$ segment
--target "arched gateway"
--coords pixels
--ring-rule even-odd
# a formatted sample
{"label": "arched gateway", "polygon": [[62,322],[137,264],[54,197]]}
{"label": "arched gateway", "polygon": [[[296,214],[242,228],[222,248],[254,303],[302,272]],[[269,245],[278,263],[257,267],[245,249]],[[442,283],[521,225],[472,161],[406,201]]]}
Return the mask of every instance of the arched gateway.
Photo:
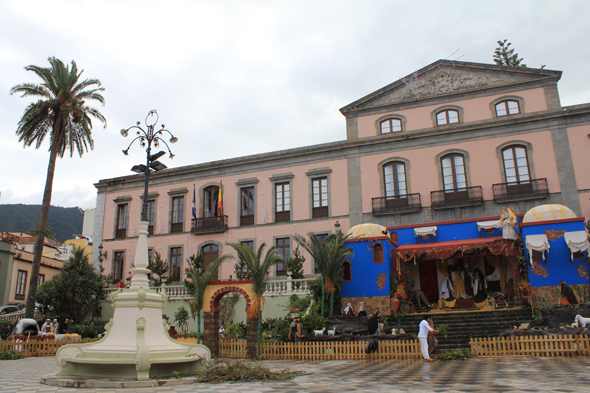
{"label": "arched gateway", "polygon": [[[203,306],[204,322],[204,335],[203,344],[209,348],[213,357],[219,356],[219,323],[220,301],[223,296],[229,293],[236,292],[241,294],[246,299],[246,313],[254,296],[252,290],[252,281],[244,280],[239,281],[219,281],[211,282],[207,287],[203,297],[205,301]],[[257,351],[256,344],[257,320],[251,321],[247,320],[247,351],[248,357],[255,358]]]}

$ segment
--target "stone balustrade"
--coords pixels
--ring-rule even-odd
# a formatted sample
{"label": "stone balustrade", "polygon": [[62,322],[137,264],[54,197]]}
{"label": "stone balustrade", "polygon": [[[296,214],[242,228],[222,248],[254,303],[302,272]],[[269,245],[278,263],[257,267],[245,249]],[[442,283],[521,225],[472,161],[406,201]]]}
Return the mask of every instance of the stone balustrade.
{"label": "stone balustrade", "polygon": [[[301,295],[305,295],[309,294],[310,288],[310,283],[311,279],[293,279],[289,277],[286,279],[269,281],[266,289],[265,296],[289,296],[293,294]],[[165,284],[160,287],[150,287],[158,292],[165,293],[169,296],[169,299],[174,300],[190,299],[193,297],[189,293],[187,288],[183,285],[165,285]],[[107,288],[107,301],[110,301],[110,293],[117,291],[117,288]],[[231,285],[232,281],[231,280],[227,280],[228,285]]]}

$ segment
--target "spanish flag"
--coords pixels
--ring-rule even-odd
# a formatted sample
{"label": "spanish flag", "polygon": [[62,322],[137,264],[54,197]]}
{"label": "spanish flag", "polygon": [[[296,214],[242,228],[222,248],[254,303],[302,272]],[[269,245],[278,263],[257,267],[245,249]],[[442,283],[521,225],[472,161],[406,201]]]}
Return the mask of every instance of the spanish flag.
{"label": "spanish flag", "polygon": [[222,188],[222,181],[220,181],[220,185],[218,195],[217,212],[217,216],[222,216],[223,214],[223,207]]}

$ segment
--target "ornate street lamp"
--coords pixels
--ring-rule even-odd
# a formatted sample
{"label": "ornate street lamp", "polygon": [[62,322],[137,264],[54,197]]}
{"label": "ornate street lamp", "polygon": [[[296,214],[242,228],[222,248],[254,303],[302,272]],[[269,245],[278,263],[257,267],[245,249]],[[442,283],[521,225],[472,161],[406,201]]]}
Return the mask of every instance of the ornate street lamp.
{"label": "ornate street lamp", "polygon": [[124,155],[128,155],[128,151],[135,141],[139,141],[141,147],[146,147],[147,158],[146,159],[146,165],[141,164],[133,166],[131,170],[137,173],[145,173],[144,195],[142,208],[141,221],[149,221],[147,212],[148,200],[147,201],[149,177],[150,172],[166,169],[166,165],[156,160],[167,153],[165,151],[161,151],[152,155],[151,152],[152,146],[157,149],[162,142],[167,148],[171,160],[174,157],[167,142],[162,138],[167,132],[170,137],[169,141],[172,145],[179,140],[171,132],[165,129],[164,123],[158,131],[153,131],[159,119],[159,117],[156,110],[151,110],[146,117],[145,122],[147,131],[140,127],[139,121],[133,126],[126,129],[121,129],[120,133],[123,137],[127,137],[131,129],[137,129],[136,134],[137,136],[132,140],[127,149],[123,150]]}

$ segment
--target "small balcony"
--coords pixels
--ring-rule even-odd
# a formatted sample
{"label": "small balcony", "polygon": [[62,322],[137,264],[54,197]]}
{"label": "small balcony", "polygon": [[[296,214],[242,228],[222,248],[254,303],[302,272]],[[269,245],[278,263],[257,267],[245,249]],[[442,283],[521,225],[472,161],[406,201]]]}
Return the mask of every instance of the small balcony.
{"label": "small balcony", "polygon": [[115,239],[119,240],[120,239],[125,239],[127,236],[127,228],[117,228],[115,232]]}
{"label": "small balcony", "polygon": [[445,209],[461,207],[474,206],[482,205],[484,201],[482,187],[480,186],[472,186],[474,187],[469,187],[457,189],[433,191],[431,193],[431,207],[436,210],[441,209]]}
{"label": "small balcony", "polygon": [[541,179],[535,179],[527,181],[494,184],[492,187],[495,202],[498,203],[536,199],[546,199],[549,195],[548,185],[546,177]]}
{"label": "small balcony", "polygon": [[316,207],[312,208],[312,218],[321,218],[328,217],[329,215],[328,206],[323,206],[325,207]]}
{"label": "small balcony", "polygon": [[420,192],[414,194],[410,194],[399,196],[392,196],[372,198],[372,213],[375,215],[380,215],[395,214],[419,212],[422,208]]}
{"label": "small balcony", "polygon": [[240,226],[247,226],[254,225],[254,216],[253,214],[251,215],[244,215],[240,216]]}
{"label": "small balcony", "polygon": [[226,215],[221,216],[202,218],[193,219],[192,221],[191,232],[196,235],[206,234],[221,233],[228,231],[228,216]]}

